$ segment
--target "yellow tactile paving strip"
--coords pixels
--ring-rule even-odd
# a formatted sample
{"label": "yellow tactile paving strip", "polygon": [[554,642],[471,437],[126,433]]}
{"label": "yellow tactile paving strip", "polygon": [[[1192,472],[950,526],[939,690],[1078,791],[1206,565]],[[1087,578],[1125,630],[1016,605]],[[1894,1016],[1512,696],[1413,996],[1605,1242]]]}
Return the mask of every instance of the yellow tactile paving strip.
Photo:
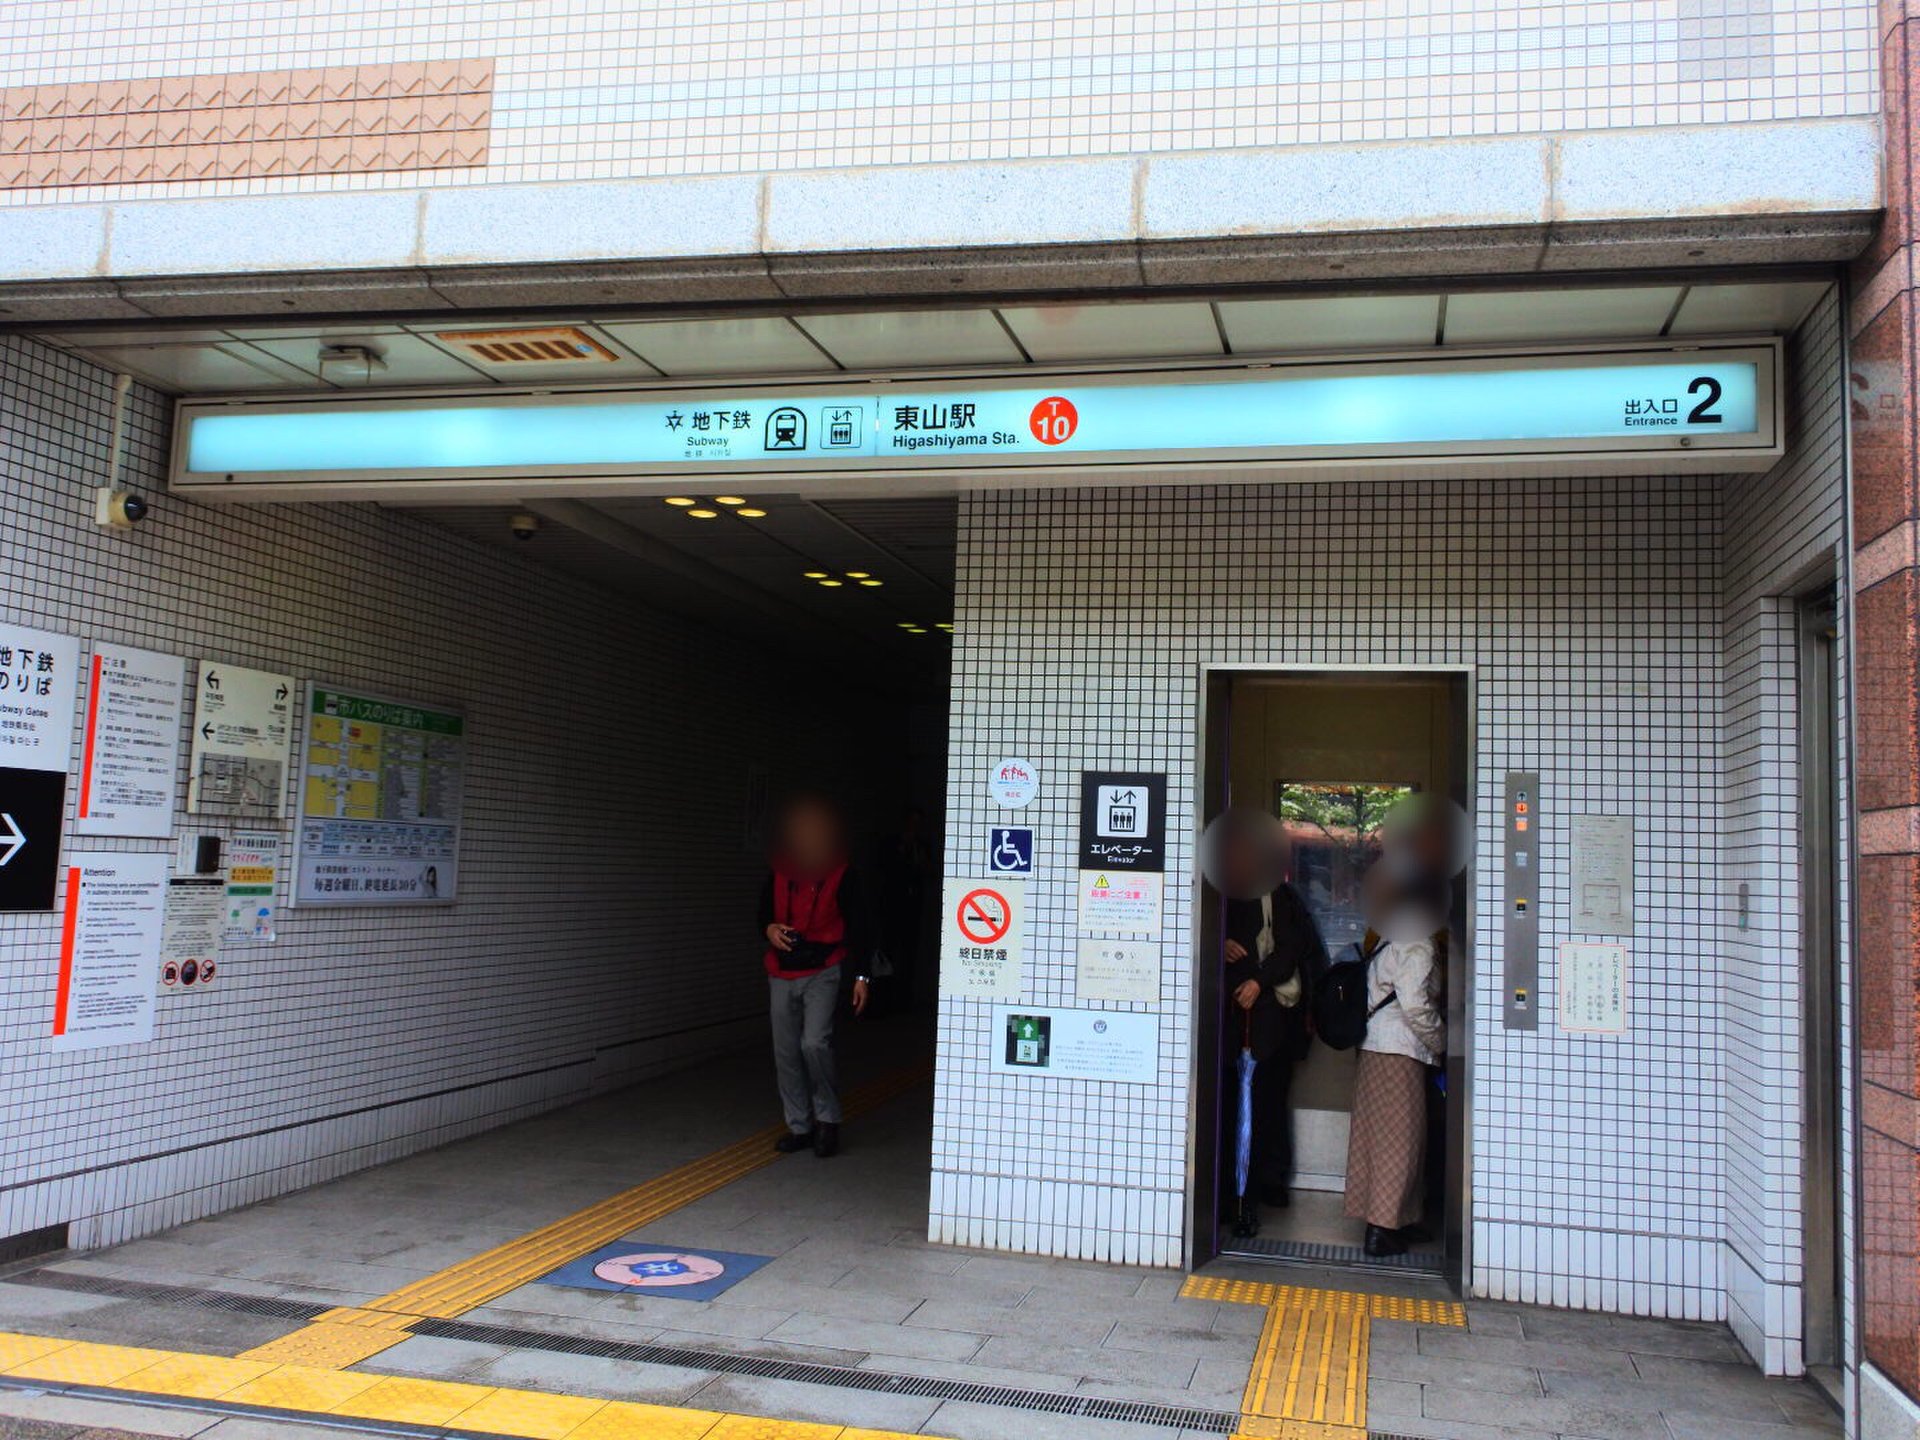
{"label": "yellow tactile paving strip", "polygon": [[1362,1440],[1366,1433],[1366,1399],[1369,1330],[1373,1319],[1410,1320],[1428,1324],[1465,1325],[1465,1309],[1459,1302],[1357,1293],[1191,1275],[1182,1288],[1181,1297],[1265,1306],[1267,1313],[1243,1400],[1238,1436],[1251,1440]]}
{"label": "yellow tactile paving strip", "polygon": [[129,1400],[155,1396],[254,1407],[298,1417],[362,1418],[540,1440],[927,1440],[899,1433],[416,1378],[355,1373],[288,1363],[278,1364],[0,1332],[0,1376],[121,1393]]}
{"label": "yellow tactile paving strip", "polygon": [[[300,1330],[243,1353],[242,1359],[340,1369],[360,1362],[406,1339],[406,1328],[421,1318],[453,1319],[711,1193],[781,1157],[771,1148],[785,1127],[773,1126],[610,1198],[360,1306],[328,1311]],[[876,1079],[851,1091],[842,1107],[850,1118],[867,1113],[930,1079],[931,1066],[919,1065]]]}

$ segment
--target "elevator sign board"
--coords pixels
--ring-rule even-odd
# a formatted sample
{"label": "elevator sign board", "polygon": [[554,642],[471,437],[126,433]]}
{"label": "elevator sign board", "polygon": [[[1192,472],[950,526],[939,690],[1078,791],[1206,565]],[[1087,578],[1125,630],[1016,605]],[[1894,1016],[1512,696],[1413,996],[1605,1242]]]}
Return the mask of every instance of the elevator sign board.
{"label": "elevator sign board", "polygon": [[690,473],[911,473],[968,467],[992,470],[1274,462],[1404,461],[1658,453],[1667,461],[1701,451],[1777,452],[1776,346],[1762,344],[1386,361],[1212,365],[1179,371],[1059,374],[852,385],[493,393],[428,399],[365,395],[299,401],[184,403],[174,482],[187,488],[315,486],[327,482],[471,481],[488,477],[684,478]]}

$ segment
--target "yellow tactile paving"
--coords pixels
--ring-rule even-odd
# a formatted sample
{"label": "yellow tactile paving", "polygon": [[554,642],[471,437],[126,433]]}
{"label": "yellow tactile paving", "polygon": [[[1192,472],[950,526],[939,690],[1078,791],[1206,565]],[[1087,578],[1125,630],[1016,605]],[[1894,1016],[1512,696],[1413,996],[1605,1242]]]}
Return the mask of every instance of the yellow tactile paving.
{"label": "yellow tactile paving", "polygon": [[703,1440],[723,1417],[717,1412],[672,1408],[636,1402],[611,1401],[567,1436],[565,1440]]}
{"label": "yellow tactile paving", "polygon": [[525,1437],[531,1440],[565,1440],[608,1403],[602,1399],[517,1390],[495,1389],[459,1415],[460,1428]]}
{"label": "yellow tactile paving", "polygon": [[54,1351],[69,1347],[74,1341],[17,1334],[0,1334],[0,1373],[7,1371],[11,1366],[44,1356]]}
{"label": "yellow tactile paving", "polygon": [[[553,1270],[585,1253],[644,1226],[780,1158],[771,1145],[785,1130],[777,1125],[751,1135],[709,1155],[363,1305],[329,1311],[300,1330],[245,1352],[242,1358],[343,1367],[363,1361],[404,1340],[406,1327],[421,1318],[453,1319]],[[843,1106],[850,1117],[866,1113],[929,1079],[931,1066],[918,1065],[855,1087]]]}
{"label": "yellow tactile paving", "polygon": [[331,1407],[330,1414],[435,1426],[445,1425],[495,1391],[490,1387],[416,1377],[391,1376]]}
{"label": "yellow tactile paving", "polygon": [[132,1389],[197,1398],[221,1398],[274,1368],[266,1362],[237,1360],[219,1356],[182,1353],[168,1355],[154,1364],[123,1377],[122,1383]]}
{"label": "yellow tactile paving", "polygon": [[168,1352],[88,1342],[77,1342],[6,1368],[5,1373],[10,1376],[39,1379],[62,1383],[112,1386],[133,1373],[151,1366],[167,1357]]}
{"label": "yellow tactile paving", "polygon": [[1460,1326],[1466,1323],[1465,1307],[1458,1302],[1342,1291],[1190,1275],[1180,1291],[1182,1298],[1262,1305],[1268,1310],[1243,1398],[1239,1435],[1249,1440],[1358,1440],[1366,1434],[1366,1395],[1370,1326],[1378,1318]]}
{"label": "yellow tactile paving", "polygon": [[233,1401],[262,1407],[324,1413],[377,1384],[382,1377],[372,1374],[284,1363],[274,1367],[258,1379],[242,1385],[225,1397]]}
{"label": "yellow tactile paving", "polygon": [[730,1414],[724,1415],[703,1440],[840,1440],[845,1428],[837,1425]]}

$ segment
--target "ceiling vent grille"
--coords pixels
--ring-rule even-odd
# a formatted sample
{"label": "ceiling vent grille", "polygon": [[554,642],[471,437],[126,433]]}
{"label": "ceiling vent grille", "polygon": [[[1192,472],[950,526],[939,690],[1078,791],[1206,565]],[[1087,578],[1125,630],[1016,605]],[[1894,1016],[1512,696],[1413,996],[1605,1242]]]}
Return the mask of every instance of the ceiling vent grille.
{"label": "ceiling vent grille", "polygon": [[559,326],[485,331],[442,332],[434,336],[439,342],[482,364],[496,368],[528,364],[573,364],[590,365],[614,362],[619,358],[614,352],[576,327]]}

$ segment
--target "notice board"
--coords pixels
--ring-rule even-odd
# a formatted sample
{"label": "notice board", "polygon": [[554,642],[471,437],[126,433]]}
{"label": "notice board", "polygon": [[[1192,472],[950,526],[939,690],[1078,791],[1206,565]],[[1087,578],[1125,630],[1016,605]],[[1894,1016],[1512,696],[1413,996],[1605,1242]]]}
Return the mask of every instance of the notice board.
{"label": "notice board", "polygon": [[459,838],[466,754],[464,717],[451,711],[315,684],[309,684],[295,849],[294,905],[371,906],[446,904],[457,895]]}

